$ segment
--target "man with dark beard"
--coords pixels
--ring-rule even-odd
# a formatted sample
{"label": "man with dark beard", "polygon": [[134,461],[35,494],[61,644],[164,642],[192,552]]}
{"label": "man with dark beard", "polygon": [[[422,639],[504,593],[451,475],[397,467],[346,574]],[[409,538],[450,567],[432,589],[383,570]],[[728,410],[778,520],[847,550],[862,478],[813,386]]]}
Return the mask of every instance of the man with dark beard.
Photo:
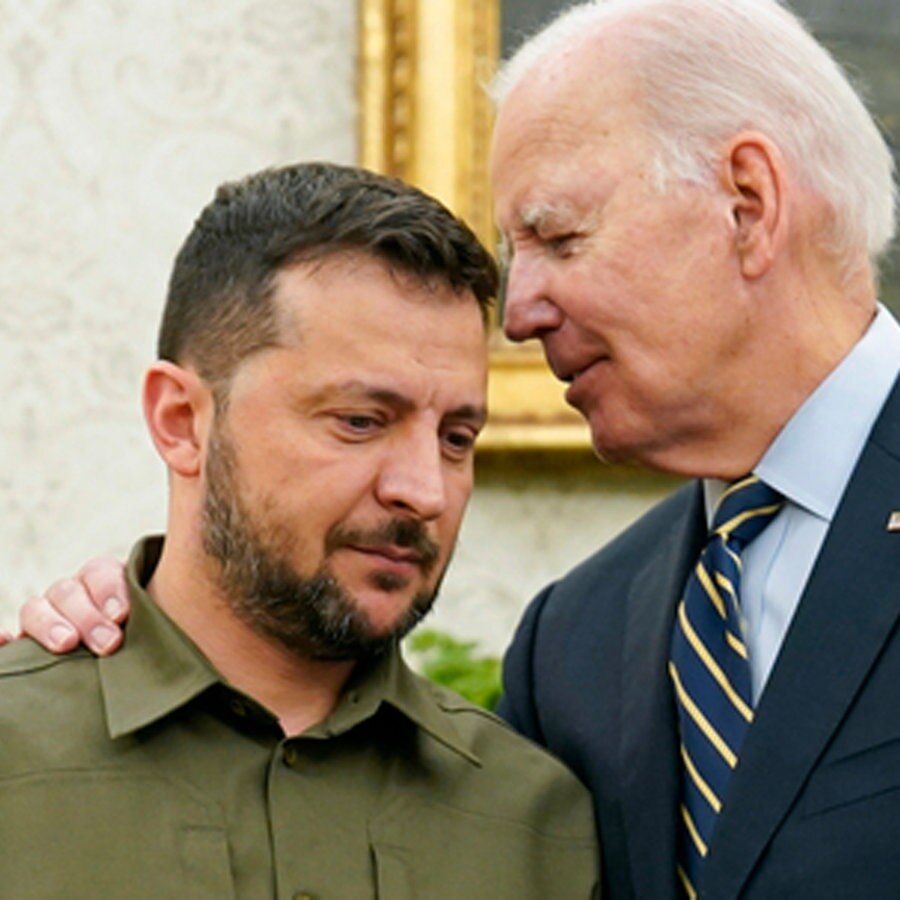
{"label": "man with dark beard", "polygon": [[496,267],[466,226],[417,190],[357,169],[313,163],[268,171],[222,188],[201,215],[176,259],[159,339],[159,357],[144,377],[143,406],[149,432],[170,474],[167,535],[138,542],[128,566],[131,617],[121,652],[99,660],[85,651],[57,658],[22,640],[0,650],[0,875],[3,896],[28,898],[257,897],[517,898],[591,897],[596,880],[596,849],[588,794],[562,766],[486,713],[411,674],[398,654],[398,639],[430,609],[452,549],[472,484],[473,443],[485,417],[485,309],[496,288]]}

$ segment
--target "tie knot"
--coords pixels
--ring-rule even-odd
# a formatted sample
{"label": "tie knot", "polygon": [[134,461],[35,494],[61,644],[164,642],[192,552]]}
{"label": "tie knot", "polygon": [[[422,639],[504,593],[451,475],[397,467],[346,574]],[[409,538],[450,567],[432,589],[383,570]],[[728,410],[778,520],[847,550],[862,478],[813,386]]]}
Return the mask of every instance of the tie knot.
{"label": "tie knot", "polygon": [[749,475],[729,485],[719,500],[714,515],[712,531],[727,540],[736,540],[743,546],[753,540],[766,526],[782,507],[784,499],[782,495],[754,475]]}

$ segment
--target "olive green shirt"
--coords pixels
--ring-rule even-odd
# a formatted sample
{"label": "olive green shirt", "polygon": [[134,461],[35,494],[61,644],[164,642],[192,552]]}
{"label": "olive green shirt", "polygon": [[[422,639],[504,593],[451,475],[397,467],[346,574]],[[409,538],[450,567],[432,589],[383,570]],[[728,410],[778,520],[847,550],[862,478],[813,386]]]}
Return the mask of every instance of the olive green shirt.
{"label": "olive green shirt", "polygon": [[128,566],[133,609],[122,650],[100,660],[83,651],[58,658],[23,640],[0,649],[0,895],[18,900],[179,898],[314,898],[416,900],[559,900],[591,897],[597,880],[597,852],[588,793],[562,765],[484,711],[411,673],[397,652],[352,677],[330,717],[298,737],[286,738],[271,713],[225,683],[207,660],[142,590],[156,564],[162,541],[152,539],[139,544]]}

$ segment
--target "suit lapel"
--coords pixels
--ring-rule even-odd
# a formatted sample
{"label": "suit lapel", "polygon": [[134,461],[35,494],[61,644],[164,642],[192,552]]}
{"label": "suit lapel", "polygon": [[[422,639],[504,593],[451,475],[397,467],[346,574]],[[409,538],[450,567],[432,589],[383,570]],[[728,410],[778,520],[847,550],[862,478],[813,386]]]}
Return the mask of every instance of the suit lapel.
{"label": "suit lapel", "polygon": [[900,615],[900,534],[890,533],[886,526],[892,511],[900,508],[900,390],[895,388],[866,446],[839,507],[757,709],[756,719],[746,739],[705,867],[701,895],[713,897],[738,896],[759,857],[790,808],[856,695]]}
{"label": "suit lapel", "polygon": [[623,811],[636,896],[665,900],[676,897],[676,819],[680,782],[676,716],[667,671],[667,665],[675,606],[683,590],[688,571],[696,559],[705,538],[702,491],[699,482],[688,488],[687,502],[677,508],[682,511],[635,577],[629,594],[622,668],[622,732],[620,770],[623,774]]}

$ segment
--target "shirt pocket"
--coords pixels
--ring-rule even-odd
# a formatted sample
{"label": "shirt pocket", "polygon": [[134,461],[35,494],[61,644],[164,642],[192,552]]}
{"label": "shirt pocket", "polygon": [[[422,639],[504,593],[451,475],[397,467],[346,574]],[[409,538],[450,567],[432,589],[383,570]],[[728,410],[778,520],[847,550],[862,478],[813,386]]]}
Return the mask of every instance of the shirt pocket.
{"label": "shirt pocket", "polygon": [[15,777],[0,782],[0,866],[4,896],[27,897],[31,900],[95,900],[140,900],[175,896],[184,900],[227,900],[234,897],[226,831],[219,809],[196,792],[192,786],[160,775],[97,770],[65,769]]}
{"label": "shirt pocket", "polygon": [[830,761],[813,773],[805,793],[803,812],[805,816],[819,815],[830,810],[873,799],[889,792],[900,790],[900,737],[876,745],[858,750],[839,759]]}
{"label": "shirt pocket", "polygon": [[398,801],[370,827],[370,843],[375,864],[376,896],[382,900],[545,900],[588,900],[595,895],[597,866],[596,847],[592,840],[545,834],[539,827],[438,804],[429,804],[419,801]]}

